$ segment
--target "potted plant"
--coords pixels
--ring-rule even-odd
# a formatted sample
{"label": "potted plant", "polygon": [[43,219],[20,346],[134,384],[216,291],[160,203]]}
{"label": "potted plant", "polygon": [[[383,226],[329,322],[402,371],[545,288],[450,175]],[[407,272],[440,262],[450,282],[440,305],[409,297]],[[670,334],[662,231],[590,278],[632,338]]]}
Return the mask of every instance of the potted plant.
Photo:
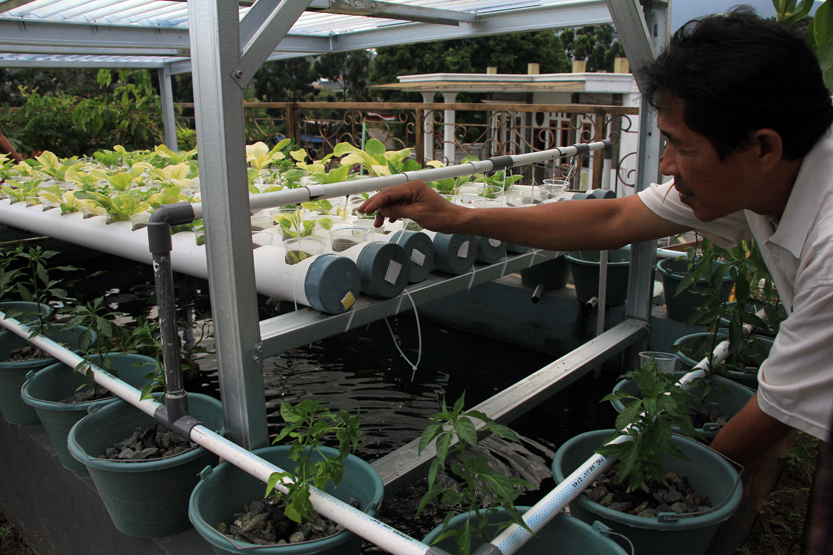
{"label": "potted plant", "polygon": [[[25,249],[23,245],[19,245],[16,249],[9,249],[0,251],[0,309],[7,318],[14,318],[23,323],[37,321],[42,324],[50,319],[54,312],[53,308],[47,304],[39,301],[34,301],[35,294],[22,283],[22,288],[17,282],[24,272],[24,267],[29,268],[29,260],[26,256],[30,254]],[[52,257],[49,250],[40,255],[47,259]],[[12,300],[22,298],[20,296],[34,300]]]}
{"label": "potted plant", "polygon": [[[448,510],[442,522],[423,539],[424,543],[437,546],[450,553],[468,554],[494,538],[513,523],[531,531],[521,517],[528,507],[517,507],[513,503],[522,492],[533,487],[526,480],[510,477],[489,465],[488,459],[478,446],[478,434],[475,421],[482,422],[481,432],[494,434],[505,440],[520,443],[518,436],[509,428],[498,424],[480,411],[463,411],[464,393],[450,411],[443,400],[442,412],[431,417],[430,423],[421,436],[419,447],[420,454],[430,443],[435,442],[437,453],[429,468],[428,479],[428,490],[421,500],[417,515],[437,498]],[[566,515],[561,515],[552,520],[517,551],[525,555],[551,553],[555,540],[564,555],[609,554],[625,554],[624,550],[604,535],[605,531],[590,526]],[[437,475],[447,467],[455,477],[452,486],[437,483]]]}
{"label": "potted plant", "polygon": [[[692,396],[689,404],[688,413],[693,422],[695,431],[702,439],[709,441],[714,438],[725,423],[742,409],[745,404],[755,394],[752,389],[729,379],[710,375],[708,380],[702,379],[696,380],[688,390]],[[617,412],[623,411],[626,406],[634,401],[640,394],[636,380],[631,377],[620,381],[615,385],[610,398],[611,404]],[[676,372],[672,374],[675,380],[682,378],[687,372]],[[674,433],[680,433],[680,428],[672,427]]]}
{"label": "potted plant", "polygon": [[[19,425],[38,425],[40,421],[34,409],[24,403],[20,396],[20,390],[29,372],[40,369],[55,363],[55,358],[35,348],[24,338],[9,330],[3,329],[0,333],[0,396],[0,411],[8,422]],[[67,298],[66,291],[59,286],[62,280],[51,279],[47,261],[59,253],[52,251],[45,251],[39,246],[27,249],[21,246],[10,255],[26,264],[19,273],[14,273],[14,288],[22,299],[33,306],[46,305],[47,300]],[[68,328],[59,324],[49,324],[44,316],[51,313],[47,310],[28,312],[38,317],[32,317],[30,324],[31,335],[42,334],[54,341],[76,351],[85,349],[95,338],[84,328],[77,326]],[[76,267],[60,266],[54,268],[63,271],[75,271]]]}
{"label": "potted plant", "polygon": [[[556,545],[558,555],[625,555],[632,552],[624,549],[608,536],[610,532],[609,528],[598,522],[594,522],[592,526],[578,519],[565,514],[559,514],[516,552],[522,555],[551,555]],[[457,549],[454,537],[448,537],[443,540],[437,540],[443,526],[438,526],[423,539],[424,543],[436,546],[448,553],[455,553]],[[484,518],[486,537],[495,537],[504,528],[496,524],[492,521],[505,522],[508,518],[503,509],[499,509]],[[458,514],[449,521],[448,530],[460,529],[466,522],[472,521],[469,514]],[[472,537],[471,542],[471,552],[474,552],[485,543],[484,537]],[[519,512],[522,516],[530,507],[517,506]],[[477,526],[480,526],[481,513],[477,513]]]}
{"label": "potted plant", "polygon": [[[26,404],[34,408],[63,465],[76,472],[86,472],[86,467],[70,455],[67,446],[67,437],[72,426],[91,412],[117,399],[95,382],[88,368],[85,376],[80,372],[85,364],[93,364],[113,374],[123,381],[142,391],[142,398],[150,397],[155,386],[165,386],[161,377],[161,347],[155,331],[157,325],[141,320],[129,330],[115,323],[115,318],[122,315],[108,310],[101,297],[88,304],[75,306],[70,310],[71,316],[64,325],[68,327],[84,326],[81,343],[88,343],[94,338],[98,340],[85,357],[85,362],[74,368],[59,362],[29,375],[21,390],[21,397]],[[145,352],[152,355],[137,354]]]}
{"label": "potted plant", "polygon": [[[689,555],[704,554],[719,524],[731,516],[740,503],[742,493],[737,472],[729,462],[701,443],[672,433],[672,427],[677,426],[685,433],[694,436],[695,432],[690,418],[685,412],[691,395],[677,386],[673,376],[659,372],[653,362],[633,371],[642,396],[634,398],[616,418],[616,430],[597,430],[581,434],[564,443],[556,452],[552,467],[556,482],[561,482],[595,453],[611,458],[618,458],[618,467],[613,467],[615,474],[597,480],[569,505],[571,514],[586,522],[598,520],[632,540],[636,553],[651,555],[672,553]],[[628,512],[622,512],[627,506],[609,504],[614,500],[625,504],[633,502],[620,496],[647,491],[647,496],[636,499],[662,499],[664,504],[654,509],[643,508],[641,501]],[[692,493],[680,493],[678,486],[686,482],[694,489]],[[621,436],[627,436],[625,441],[610,443]],[[612,393],[602,400],[607,401],[616,397]],[[677,486],[675,491],[665,484]],[[705,507],[706,498],[712,504]]]}
{"label": "potted plant", "polygon": [[721,303],[727,301],[732,292],[734,285],[728,266],[722,256],[725,251],[705,239],[696,247],[689,249],[687,259],[662,259],[657,262],[657,269],[661,273],[667,311],[669,318],[691,325],[701,318],[694,317],[703,303],[703,296],[715,297]]}
{"label": "potted plant", "polygon": [[[757,245],[752,239],[730,249],[724,249],[705,241],[688,277],[680,283],[678,291],[691,295],[691,299],[700,301],[688,320],[689,325],[701,324],[709,326],[709,332],[689,334],[677,339],[674,344],[684,366],[692,367],[704,358],[711,357],[717,344],[724,340],[729,340],[729,354],[724,363],[715,367],[716,371],[753,388],[757,388],[757,369],[767,357],[772,346],[772,338],[744,332],[744,326],[750,325],[774,336],[786,315]],[[727,282],[734,293],[734,302],[727,302],[725,295]]]}
{"label": "potted plant", "polygon": [[[157,427],[156,421],[124,400],[119,399],[86,416],[73,425],[68,435],[67,444],[70,454],[86,467],[116,528],[126,535],[143,538],[160,537],[182,532],[191,527],[188,517],[188,500],[199,479],[199,472],[207,465],[216,463],[218,457],[204,448]],[[189,414],[206,427],[218,433],[223,433],[223,415],[221,402],[204,394],[188,393]],[[162,450],[170,447],[170,442],[182,442],[184,446],[169,455]],[[146,449],[159,449],[152,459],[145,455]],[[131,445],[132,456],[123,449],[115,454],[125,444]]]}
{"label": "potted plant", "polygon": [[[86,473],[86,467],[71,456],[67,447],[67,438],[72,427],[90,412],[115,401],[117,397],[109,396],[98,397],[92,396],[87,400],[79,395],[88,394],[91,388],[88,379],[68,366],[59,362],[30,375],[21,390],[21,396],[24,402],[34,408],[62,464],[70,470],[81,473]],[[112,373],[117,374],[120,379],[141,390],[148,382],[148,376],[154,372],[156,361],[150,357],[129,353],[110,353],[104,356]]]}
{"label": "potted plant", "polygon": [[[511,429],[498,424],[481,412],[472,410],[462,411],[466,394],[462,394],[450,411],[443,399],[442,412],[432,416],[420,439],[419,453],[435,441],[436,454],[428,469],[428,489],[419,503],[417,514],[421,513],[432,500],[437,499],[449,509],[438,532],[432,535],[432,544],[454,536],[459,555],[466,555],[470,552],[472,537],[479,537],[487,541],[493,538],[492,532],[498,532],[514,523],[529,530],[513,501],[524,491],[533,487],[526,480],[507,476],[498,470],[489,467],[488,459],[478,448],[476,421],[482,422],[482,432],[490,433],[519,444],[520,440]],[[452,485],[438,483],[436,479],[439,471],[445,471],[447,466],[454,478]],[[451,527],[450,522],[459,511],[465,516],[457,521],[457,527]],[[495,522],[498,514],[505,518],[500,522]]]}
{"label": "potted plant", "polygon": [[[300,542],[277,545],[278,533],[286,534],[284,527],[289,523],[312,522],[312,528],[322,527],[315,519],[309,490],[313,486],[345,502],[355,497],[359,509],[371,516],[376,515],[385,489],[378,474],[370,465],[350,453],[356,449],[360,436],[358,416],[352,416],[343,410],[335,413],[321,406],[319,402],[307,399],[295,404],[281,403],[281,415],[286,423],[274,443],[290,438],[291,444],[273,446],[253,451],[256,455],[284,470],[269,477],[266,489],[267,502],[256,501],[264,498],[263,483],[227,462],[203,474],[203,478],[192,494],[189,511],[192,522],[203,537],[213,545],[216,553],[246,553],[250,552],[306,554],[317,553],[342,554],[359,553],[362,539],[346,530],[327,536],[305,540],[303,535],[294,537]],[[268,498],[272,490],[280,482],[287,490],[274,501]],[[261,545],[255,545],[253,533],[273,540]],[[260,524],[232,529],[236,522],[250,524],[257,518]],[[338,448],[323,446],[326,439],[338,441]],[[260,516],[238,515],[241,511],[253,514],[255,506]]]}

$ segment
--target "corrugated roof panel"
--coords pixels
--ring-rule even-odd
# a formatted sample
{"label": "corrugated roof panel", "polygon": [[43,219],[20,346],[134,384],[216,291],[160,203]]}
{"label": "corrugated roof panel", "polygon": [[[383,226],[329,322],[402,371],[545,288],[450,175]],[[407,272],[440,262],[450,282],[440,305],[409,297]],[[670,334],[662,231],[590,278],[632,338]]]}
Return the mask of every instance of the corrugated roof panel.
{"label": "corrugated roof panel", "polygon": [[1,18],[12,19],[20,18],[27,19],[32,18],[53,21],[119,25],[164,26],[187,26],[187,2],[159,0],[144,1],[128,0],[95,0],[91,2],[83,0],[34,0],[34,1],[0,14]]}
{"label": "corrugated roof panel", "polygon": [[[0,14],[0,18],[13,19],[38,19],[55,21],[102,24],[177,27],[187,27],[187,3],[182,1],[156,0],[36,0]],[[322,36],[369,30],[378,27],[408,23],[394,19],[320,13],[305,13],[296,23],[292,31],[301,34]],[[571,0],[512,1],[508,0],[387,0],[388,3],[406,6],[479,13],[518,9],[545,4],[561,4],[575,2]],[[241,8],[241,16],[249,9]]]}
{"label": "corrugated roof panel", "polygon": [[[586,5],[597,10],[599,5],[604,6],[603,0],[387,0],[370,4],[389,17],[377,17],[319,12],[305,12],[294,24],[289,34],[287,43],[294,43],[293,53],[302,54],[326,51],[326,44],[319,38],[356,35],[354,40],[345,40],[342,44],[368,48],[376,45],[374,40],[381,38],[379,44],[400,44],[405,41],[429,40],[433,37],[459,37],[487,29],[490,34],[499,33],[500,18],[493,16],[484,18],[484,25],[471,25],[471,14],[493,14],[497,12],[520,12],[517,18],[507,17],[507,32],[514,32],[524,27],[523,10],[532,8],[532,13],[539,13],[538,7],[554,13],[565,7],[565,13],[573,13]],[[26,52],[24,44],[31,44],[45,52],[49,48],[68,48],[67,54],[81,52],[86,46],[95,55],[119,42],[122,27],[131,28],[125,39],[126,48],[154,48],[156,37],[147,29],[177,32],[188,28],[188,3],[184,1],[164,0],[34,0],[4,12],[0,1],[0,24],[5,24],[9,34],[4,43],[16,45],[15,52]],[[11,21],[30,21],[40,23],[24,29],[7,24]],[[181,44],[181,37],[168,36],[168,44]],[[173,47],[172,55],[188,49],[187,44]],[[238,9],[241,19],[250,9],[247,5]],[[429,23],[411,23],[407,17],[412,17]],[[54,23],[57,34],[51,35],[49,23]],[[457,27],[453,26],[457,19],[468,20]],[[109,39],[98,39],[104,32]],[[99,26],[91,35],[92,25]],[[540,21],[530,22],[534,28]],[[210,0],[190,0],[198,3]],[[342,7],[353,3],[341,2]],[[81,44],[76,49],[75,39]],[[377,29],[379,37],[372,33]]]}

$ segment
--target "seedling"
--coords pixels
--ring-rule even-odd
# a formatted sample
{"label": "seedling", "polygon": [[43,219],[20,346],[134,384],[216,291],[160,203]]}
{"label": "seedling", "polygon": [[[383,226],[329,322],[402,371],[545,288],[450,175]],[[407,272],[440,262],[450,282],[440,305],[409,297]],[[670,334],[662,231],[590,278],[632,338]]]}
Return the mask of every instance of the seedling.
{"label": "seedling", "polygon": [[[268,480],[265,497],[269,496],[280,480],[287,488],[286,499],[286,516],[297,523],[310,519],[314,511],[310,499],[310,487],[322,489],[330,482],[337,485],[342,481],[344,474],[343,460],[357,449],[361,436],[359,424],[359,415],[350,415],[345,409],[335,413],[321,406],[320,402],[305,399],[295,405],[285,402],[281,404],[281,415],[286,423],[273,443],[279,443],[285,438],[291,438],[290,458],[298,464],[293,472],[273,473]],[[338,454],[328,458],[323,456],[320,450],[325,441],[334,439],[338,441]],[[312,463],[313,453],[319,453],[323,457],[321,461]]]}
{"label": "seedling", "polygon": [[[531,484],[521,478],[510,477],[499,471],[489,467],[488,459],[479,449],[475,420],[482,422],[481,432],[492,433],[511,442],[520,443],[518,436],[510,429],[497,423],[481,412],[473,410],[463,411],[465,394],[462,394],[449,412],[444,399],[441,412],[430,417],[431,422],[422,434],[419,445],[419,454],[435,440],[436,456],[432,461],[428,473],[428,490],[421,500],[417,513],[421,513],[431,501],[439,497],[441,503],[450,509],[445,515],[442,532],[433,543],[438,543],[448,537],[455,536],[459,555],[467,555],[471,548],[471,537],[476,536],[490,540],[487,530],[487,524],[496,524],[489,521],[489,513],[498,514],[498,507],[505,509],[510,520],[499,525],[495,535],[514,522],[531,532],[514,505],[514,500],[526,489],[532,489]],[[436,483],[438,472],[447,467],[456,478],[456,484],[450,488]],[[461,527],[454,530],[448,528],[451,517],[465,511],[469,516]]]}
{"label": "seedling", "polygon": [[[647,478],[652,478],[662,483],[667,484],[662,464],[663,456],[669,454],[687,461],[685,454],[671,443],[672,427],[677,426],[683,434],[695,438],[699,437],[687,412],[687,408],[693,400],[693,396],[677,384],[673,375],[660,372],[655,361],[651,360],[643,366],[625,374],[624,379],[634,379],[640,391],[641,396],[634,396],[621,389],[604,397],[602,401],[626,401],[625,408],[618,414],[615,424],[616,431],[604,440],[605,445],[595,451],[605,457],[619,457],[619,478],[628,483],[626,491],[630,492],[639,488]],[[608,443],[623,435],[631,440],[613,444]]]}
{"label": "seedling", "polygon": [[[59,286],[63,280],[50,278],[48,267],[48,260],[60,253],[49,250],[43,250],[39,245],[28,249],[21,245],[14,250],[4,251],[0,257],[0,298],[4,298],[13,292],[23,301],[45,304],[52,300],[63,301],[67,296],[67,291]],[[40,333],[45,329],[46,323],[42,314],[38,310],[38,322],[33,334]],[[58,266],[53,269],[63,272],[77,271],[74,266]],[[18,267],[18,263],[22,263],[23,267]],[[14,316],[12,313],[6,316]]]}
{"label": "seedling", "polygon": [[[699,343],[692,346],[692,351],[711,357],[718,341],[719,321],[728,322],[729,355],[723,369],[736,369],[742,371],[748,366],[748,357],[756,354],[765,355],[753,336],[745,334],[743,330],[744,325],[750,324],[759,329],[770,329],[776,334],[785,313],[758,246],[752,239],[730,249],[724,249],[704,239],[698,248],[689,252],[690,271],[677,288],[677,295],[686,290],[703,297],[703,303],[688,321],[688,325],[703,324],[711,326],[712,333]],[[734,302],[726,302],[721,288],[726,273],[732,278]],[[762,309],[767,317],[763,319],[755,313]],[[708,284],[703,287],[695,286],[703,279]]]}

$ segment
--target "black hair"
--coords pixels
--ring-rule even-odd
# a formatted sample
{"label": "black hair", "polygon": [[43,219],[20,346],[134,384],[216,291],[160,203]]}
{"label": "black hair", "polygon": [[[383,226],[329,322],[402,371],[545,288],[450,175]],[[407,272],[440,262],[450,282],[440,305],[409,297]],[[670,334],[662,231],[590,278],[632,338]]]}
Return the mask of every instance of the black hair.
{"label": "black hair", "polygon": [[662,110],[664,99],[676,97],[684,102],[684,121],[693,131],[704,136],[712,143],[721,158],[749,147],[749,134],[759,129],[773,129],[781,136],[785,159],[797,159],[805,156],[833,123],[833,106],[830,93],[825,86],[817,58],[797,30],[771,20],[762,19],[748,6],[740,6],[726,14],[714,15],[688,22],[674,34],[668,47],[638,73],[643,93],[653,107]]}

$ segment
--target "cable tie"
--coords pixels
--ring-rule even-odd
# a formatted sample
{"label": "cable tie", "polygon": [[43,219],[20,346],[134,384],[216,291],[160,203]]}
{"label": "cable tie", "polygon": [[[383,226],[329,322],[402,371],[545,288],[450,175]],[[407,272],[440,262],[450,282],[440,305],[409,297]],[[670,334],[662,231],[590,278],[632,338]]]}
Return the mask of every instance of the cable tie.
{"label": "cable tie", "polygon": [[351,310],[348,319],[347,325],[344,331],[345,332],[349,331],[351,328],[352,321],[354,317],[356,312],[355,310]]}

